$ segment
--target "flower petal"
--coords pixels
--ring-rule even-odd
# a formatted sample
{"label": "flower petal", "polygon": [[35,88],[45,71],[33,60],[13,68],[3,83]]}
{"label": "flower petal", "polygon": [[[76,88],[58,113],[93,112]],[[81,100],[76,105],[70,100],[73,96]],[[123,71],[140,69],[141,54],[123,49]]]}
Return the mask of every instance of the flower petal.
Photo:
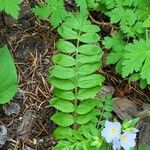
{"label": "flower petal", "polygon": [[105,128],[101,131],[101,136],[103,136],[106,140],[107,143],[111,143],[113,140],[117,138],[118,140],[120,138],[121,130],[121,124],[118,122],[111,122],[107,120],[106,120],[105,124]]}
{"label": "flower petal", "polygon": [[135,142],[136,134],[131,132],[125,132],[121,135],[120,142],[121,146],[126,150],[130,150],[131,147],[135,147],[136,143]]}
{"label": "flower petal", "polygon": [[115,150],[120,149],[121,145],[120,144],[120,140],[119,139],[115,139],[114,141],[113,139],[113,149]]}

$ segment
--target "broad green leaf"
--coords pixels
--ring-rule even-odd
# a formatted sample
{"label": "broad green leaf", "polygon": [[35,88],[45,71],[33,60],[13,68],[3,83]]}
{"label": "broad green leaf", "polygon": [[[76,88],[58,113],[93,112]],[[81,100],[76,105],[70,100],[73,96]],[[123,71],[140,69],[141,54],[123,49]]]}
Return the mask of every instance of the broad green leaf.
{"label": "broad green leaf", "polygon": [[21,4],[21,0],[13,0],[15,1],[11,0],[0,0],[0,12],[3,11],[4,11],[8,14],[15,18],[16,20],[18,18],[20,9],[19,5]]}
{"label": "broad green leaf", "polygon": [[68,127],[60,127],[56,129],[55,129],[53,133],[54,137],[57,139],[64,139],[72,136],[72,129]]}
{"label": "broad green leaf", "polygon": [[87,75],[92,73],[99,69],[100,67],[100,62],[96,63],[94,63],[82,65],[83,66],[79,67],[79,74],[83,75]]}
{"label": "broad green leaf", "polygon": [[100,36],[96,33],[84,33],[86,34],[82,34],[79,38],[80,41],[86,43],[94,43],[99,41],[100,40]]}
{"label": "broad green leaf", "polygon": [[17,74],[13,59],[12,58],[8,49],[6,45],[5,47],[0,48],[0,104],[3,104],[8,102],[12,99],[16,92],[18,83],[17,82]]}
{"label": "broad green leaf", "polygon": [[85,64],[86,63],[92,63],[99,62],[101,57],[101,55],[88,56],[80,54],[80,56],[79,54],[77,58],[78,62]]}
{"label": "broad green leaf", "polygon": [[79,115],[79,117],[78,117],[76,122],[79,124],[85,124],[90,121],[98,115],[100,114],[100,111],[96,109],[93,110],[87,114],[83,115]]}
{"label": "broad green leaf", "polygon": [[78,82],[78,87],[83,88],[90,88],[101,85],[104,80],[104,77],[98,74],[93,74],[91,75],[85,76],[80,78]]}
{"label": "broad green leaf", "polygon": [[74,100],[75,98],[74,93],[71,91],[66,91],[55,88],[54,91],[54,93],[57,97],[68,100]]}
{"label": "broad green leaf", "polygon": [[76,48],[72,43],[61,39],[62,40],[57,41],[56,44],[56,48],[60,51],[64,53],[72,53],[76,51]]}
{"label": "broad green leaf", "polygon": [[59,65],[67,67],[72,66],[76,65],[75,64],[75,59],[70,56],[62,54],[58,54],[54,56],[53,57],[53,62]]}
{"label": "broad green leaf", "polygon": [[53,121],[60,126],[65,127],[72,125],[74,122],[73,116],[71,114],[60,112],[59,112],[55,114],[51,117],[52,122]]}
{"label": "broad green leaf", "polygon": [[56,88],[64,90],[71,90],[75,88],[75,85],[69,80],[61,79],[51,76],[48,78],[48,81],[56,87]]}
{"label": "broad green leaf", "polygon": [[101,49],[98,45],[90,44],[85,44],[81,46],[80,46],[78,50],[80,53],[87,55],[97,55],[101,53],[102,55],[102,50]]}
{"label": "broad green leaf", "polygon": [[74,105],[69,101],[58,98],[52,98],[54,99],[50,99],[49,102],[51,105],[52,106],[59,110],[63,112],[70,113],[68,112],[73,112],[75,109]]}
{"label": "broad green leaf", "polygon": [[75,76],[75,70],[72,68],[67,68],[60,66],[56,65],[56,66],[51,67],[50,72],[52,75],[58,78],[63,79],[67,79],[71,78]]}
{"label": "broad green leaf", "polygon": [[71,40],[75,39],[78,39],[78,35],[77,32],[76,32],[70,28],[66,26],[62,26],[58,28],[58,32],[63,38],[68,39],[73,39]]}
{"label": "broad green leaf", "polygon": [[87,99],[85,100],[77,107],[76,112],[79,114],[87,114],[88,113],[94,108],[98,105],[99,101],[98,99]]}
{"label": "broad green leaf", "polygon": [[80,100],[82,100],[94,97],[95,95],[96,97],[96,94],[100,91],[100,87],[93,87],[95,88],[85,89],[80,89],[77,95],[77,98]]}

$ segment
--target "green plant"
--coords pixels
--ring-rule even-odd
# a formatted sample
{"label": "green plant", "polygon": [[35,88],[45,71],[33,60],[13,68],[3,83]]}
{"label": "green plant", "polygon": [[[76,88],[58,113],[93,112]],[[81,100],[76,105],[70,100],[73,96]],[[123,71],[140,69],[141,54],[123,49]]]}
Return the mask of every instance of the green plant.
{"label": "green plant", "polygon": [[58,27],[62,22],[67,15],[68,17],[68,14],[65,9],[64,6],[64,0],[47,0],[47,1],[36,6],[34,6],[36,7],[32,9],[33,13],[39,17],[37,18],[44,20],[48,20],[51,25],[55,27]]}
{"label": "green plant", "polygon": [[19,6],[21,2],[20,0],[0,0],[0,12],[3,11],[10,15],[14,18],[17,19],[19,15],[20,6],[19,8]]}
{"label": "green plant", "polygon": [[17,75],[15,66],[13,60],[7,47],[8,46],[3,46],[5,47],[0,48],[0,69],[1,67],[0,72],[0,104],[3,104],[9,102],[11,100],[15,93],[17,88]]}
{"label": "green plant", "polygon": [[[54,132],[57,136],[56,131],[60,134],[65,133],[63,132],[70,133],[72,130],[70,127],[72,126],[73,130],[78,130],[80,126],[90,123],[98,115],[100,115],[100,111],[95,107],[99,104],[99,100],[93,97],[100,91],[100,85],[101,87],[103,80],[104,82],[104,77],[94,72],[99,69],[100,65],[100,59],[102,56],[102,52],[100,48],[97,43],[100,38],[96,32],[100,31],[99,27],[91,24],[90,20],[87,20],[87,16],[82,15],[82,12],[75,15],[72,14],[70,17],[66,18],[65,22],[58,28],[58,33],[63,37],[55,43],[58,50],[58,53],[52,58],[55,65],[50,68],[50,72],[51,76],[47,79],[51,84],[55,86],[54,93],[54,98],[49,101],[52,106],[56,108],[59,111],[50,118],[59,126]],[[69,148],[69,144],[73,148],[78,147],[75,143],[74,147],[71,143],[67,143]],[[83,146],[83,142],[80,143],[80,145]],[[59,149],[59,146],[56,146],[56,149]],[[67,145],[65,142],[65,149]],[[87,142],[85,141],[85,147]]]}
{"label": "green plant", "polygon": [[[67,12],[64,7],[64,1],[60,0],[55,0],[55,4],[53,0],[49,0],[33,8],[33,12],[42,20],[48,20],[53,27],[59,27],[57,31],[61,37],[56,43],[57,52],[52,58],[54,65],[49,70],[50,75],[47,80],[54,86],[53,97],[49,101],[50,105],[56,109],[56,113],[50,119],[58,125],[53,134],[57,142],[57,143],[53,150],[97,150],[101,149],[104,150],[108,149],[112,150],[112,145],[108,145],[105,140],[100,134],[106,120],[112,117],[113,103],[111,96],[107,96],[96,98],[97,93],[100,91],[100,88],[105,78],[96,72],[101,66],[100,58],[102,57],[102,51],[98,44],[100,37],[98,33],[100,30],[98,26],[92,24],[88,19],[88,13],[87,8],[101,10],[97,7],[104,6],[103,12],[105,12],[109,17],[109,10],[107,13],[107,5],[102,1],[97,0],[93,1],[89,0],[76,0],[77,7],[80,7],[80,12]],[[122,73],[125,47],[127,38],[132,37],[133,33],[126,33],[121,30],[112,36],[114,37],[106,37],[103,43],[107,49],[114,48],[109,58],[111,58],[110,62],[118,64],[118,72]],[[133,129],[135,119],[126,123],[125,125],[131,125]],[[136,31],[134,35],[143,34]],[[122,17],[118,22],[122,22]],[[115,6],[111,8],[109,9],[114,9]],[[135,140],[135,134],[133,135]]]}
{"label": "green plant", "polygon": [[[140,80],[140,85],[143,89],[148,84],[150,84],[149,66],[149,52],[150,48],[148,42],[149,44],[149,40],[150,14],[150,1],[148,0],[135,0],[137,1],[131,0],[112,0],[106,1],[108,0],[103,0],[101,1],[97,0],[95,3],[97,4],[95,8],[97,11],[101,11],[110,18],[110,23],[113,24],[118,24],[118,28],[116,32],[115,29],[111,37],[105,37],[103,43],[106,49],[111,49],[110,53],[108,55],[107,60],[107,64],[116,64],[116,71],[124,77],[125,77],[129,76],[132,81],[139,80]],[[99,9],[102,7],[103,5],[103,9]]]}
{"label": "green plant", "polygon": [[[68,11],[66,11],[65,4],[64,0],[47,0],[43,3],[41,3],[37,5],[33,8],[32,7],[32,11],[39,19],[44,20],[48,20],[51,25],[55,28],[59,26],[63,21],[66,21],[64,20],[72,14],[72,13]],[[76,3],[79,8],[80,6],[80,10],[82,14],[83,15],[87,15],[87,4],[86,0],[81,0],[83,1],[77,0],[75,0]]]}
{"label": "green plant", "polygon": [[100,109],[101,113],[99,117],[99,119],[98,123],[97,128],[102,127],[103,127],[106,120],[112,117],[112,112],[114,108],[113,99],[112,101],[112,96],[110,95],[104,95],[106,96],[101,96],[99,97],[100,103],[99,101],[98,108]]}

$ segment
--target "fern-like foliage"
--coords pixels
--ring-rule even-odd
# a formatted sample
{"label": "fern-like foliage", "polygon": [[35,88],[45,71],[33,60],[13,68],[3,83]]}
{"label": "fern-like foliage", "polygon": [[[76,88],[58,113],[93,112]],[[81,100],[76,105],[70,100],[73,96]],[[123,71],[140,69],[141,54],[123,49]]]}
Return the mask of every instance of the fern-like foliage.
{"label": "fern-like foliage", "polygon": [[147,41],[141,39],[138,41],[134,41],[134,43],[131,43],[126,46],[125,51],[123,65],[123,76],[125,77],[131,74],[135,71],[136,72],[140,72],[140,76],[142,79],[146,79],[147,83],[150,84],[150,73],[149,69],[150,65],[150,42],[149,40]]}
{"label": "fern-like foliage", "polygon": [[[81,126],[91,122],[98,115],[100,115],[100,111],[95,107],[98,106],[99,100],[93,97],[99,92],[101,85],[104,80],[104,77],[100,75],[95,73],[99,68],[101,64],[100,59],[102,56],[102,51],[97,43],[100,39],[99,35],[96,33],[100,31],[99,26],[92,25],[85,14],[80,13],[76,15],[72,15],[66,19],[64,23],[58,29],[58,33],[63,37],[56,42],[56,48],[58,49],[58,53],[53,56],[53,61],[55,65],[50,68],[50,72],[51,76],[47,80],[55,87],[54,92],[54,97],[49,101],[52,106],[56,108],[59,111],[51,117],[54,122],[60,126],[54,131],[55,135],[67,133],[71,136],[70,131],[72,131],[71,127],[77,130]],[[59,146],[57,145],[55,149],[60,149],[60,144],[62,149],[67,149],[66,145],[70,145],[73,149],[75,145],[74,146],[70,143],[67,144],[66,141],[63,145],[63,141],[59,142]],[[82,136],[80,135],[81,138],[78,147],[83,146]],[[86,139],[85,143],[90,143]],[[56,137],[58,140],[59,138],[57,135]],[[87,144],[85,144],[86,148]],[[62,138],[62,136],[59,137]]]}
{"label": "fern-like foliage", "polygon": [[116,71],[120,74],[122,74],[122,63],[124,56],[123,58],[124,52],[125,42],[124,42],[122,37],[122,33],[118,32],[116,33],[114,33],[112,37],[105,37],[103,41],[103,45],[104,45],[106,49],[111,49],[111,51],[107,57],[107,64],[116,64]]}
{"label": "fern-like foliage", "polygon": [[16,19],[18,18],[19,14],[20,7],[19,6],[21,2],[20,0],[0,0],[0,12],[3,11],[10,15]]}
{"label": "fern-like foliage", "polygon": [[[64,6],[65,4],[64,5],[64,0],[48,0],[36,6],[32,10],[33,12],[39,19],[44,20],[48,20],[51,25],[55,28],[59,26],[66,18],[66,17],[70,16],[71,13],[67,11],[66,10]],[[83,13],[81,14],[87,16],[88,13],[87,4],[86,0],[81,0],[83,1],[77,0],[75,0],[76,5],[80,8],[80,12]]]}
{"label": "fern-like foliage", "polygon": [[[116,71],[121,75],[124,77],[130,76],[131,75],[130,79],[133,81],[138,80],[140,80],[140,85],[142,88],[146,86],[145,85],[150,83],[148,72],[146,69],[148,70],[146,66],[148,66],[148,58],[147,60],[148,55],[146,51],[148,51],[148,45],[150,21],[150,1],[148,0],[111,0],[105,1],[107,0],[102,0],[102,1],[97,0],[97,2],[99,1],[99,4],[105,6],[105,10],[102,12],[109,17],[110,17],[110,23],[115,24],[119,27],[117,32],[117,34],[115,30],[111,37],[105,37],[103,41],[103,43],[106,49],[111,49],[110,53],[108,55],[107,60],[107,64],[116,64]],[[139,39],[137,40],[135,42],[135,39]]]}
{"label": "fern-like foliage", "polygon": [[64,6],[64,0],[47,0],[47,1],[38,5],[34,8],[32,10],[35,15],[39,17],[37,18],[44,20],[48,20],[53,27],[58,27],[60,24],[68,14],[65,9]]}

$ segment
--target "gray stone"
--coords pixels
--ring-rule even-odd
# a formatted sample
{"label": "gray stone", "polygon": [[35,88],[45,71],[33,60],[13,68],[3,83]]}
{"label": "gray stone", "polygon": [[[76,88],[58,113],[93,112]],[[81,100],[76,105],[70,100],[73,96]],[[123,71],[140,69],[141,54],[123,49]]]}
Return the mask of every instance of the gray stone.
{"label": "gray stone", "polygon": [[32,147],[27,146],[24,150],[35,150],[31,148]]}
{"label": "gray stone", "polygon": [[102,86],[101,92],[99,94],[100,96],[105,95],[113,95],[115,91],[115,89],[111,86]]}
{"label": "gray stone", "polygon": [[21,99],[25,97],[24,92],[23,90],[19,89],[18,89],[14,97],[16,99]]}
{"label": "gray stone", "polygon": [[10,115],[14,114],[18,115],[16,114],[19,114],[20,110],[20,106],[16,103],[12,103],[8,106],[3,107],[4,110],[6,115],[10,116]]}
{"label": "gray stone", "polygon": [[1,125],[0,126],[0,147],[2,147],[4,145],[8,138],[7,133],[7,128],[5,126]]}

